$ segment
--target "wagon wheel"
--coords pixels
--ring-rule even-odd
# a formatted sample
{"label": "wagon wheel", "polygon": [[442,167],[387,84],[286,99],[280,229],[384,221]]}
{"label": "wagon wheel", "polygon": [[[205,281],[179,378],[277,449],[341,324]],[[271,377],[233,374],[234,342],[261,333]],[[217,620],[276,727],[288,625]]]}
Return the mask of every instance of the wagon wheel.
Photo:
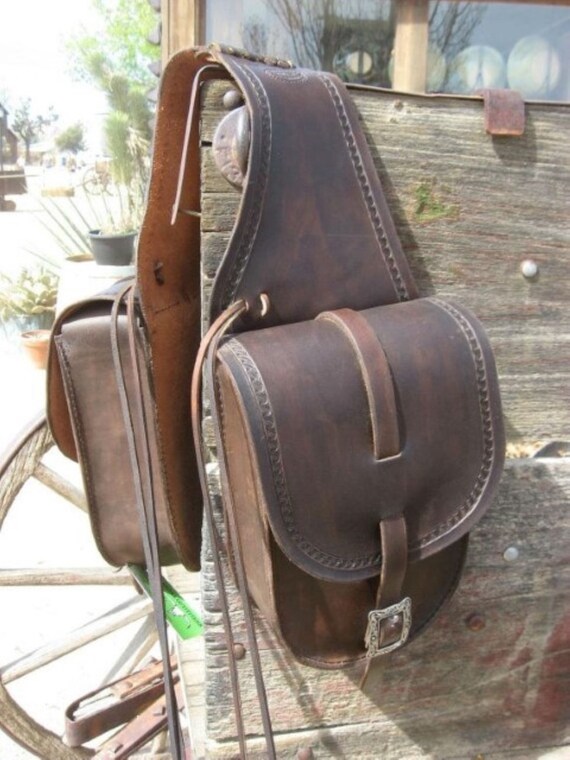
{"label": "wagon wheel", "polygon": [[[91,690],[131,672],[146,657],[157,639],[151,616],[151,602],[135,590],[128,572],[111,568],[100,558],[90,532],[84,496],[79,486],[78,467],[61,456],[54,446],[43,415],[25,430],[0,463],[0,607],[2,618],[0,644],[0,728],[29,751],[46,760],[67,760],[92,756],[93,748],[69,748],[62,739],[64,709],[68,703]],[[154,741],[157,752],[164,747],[164,736]],[[11,613],[14,597],[18,597],[17,613]],[[83,566],[65,567],[65,561]],[[58,551],[58,540],[64,551]]]}
{"label": "wagon wheel", "polygon": [[110,187],[110,178],[108,172],[104,171],[99,171],[94,167],[90,167],[84,172],[82,185],[86,193],[93,195],[104,195],[102,194],[112,195],[112,191]]}

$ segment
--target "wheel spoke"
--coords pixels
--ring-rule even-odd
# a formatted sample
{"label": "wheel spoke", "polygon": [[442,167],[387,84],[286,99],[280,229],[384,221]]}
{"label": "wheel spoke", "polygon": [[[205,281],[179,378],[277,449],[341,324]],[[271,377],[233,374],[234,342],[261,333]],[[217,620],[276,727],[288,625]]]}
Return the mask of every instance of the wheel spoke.
{"label": "wheel spoke", "polygon": [[0,587],[19,586],[45,586],[104,585],[116,586],[121,585],[130,585],[132,581],[131,575],[125,571],[115,571],[109,568],[46,568],[42,569],[32,568],[15,568],[13,569],[0,569]]}
{"label": "wheel spoke", "polygon": [[96,619],[60,638],[29,653],[0,669],[0,677],[3,683],[7,684],[28,674],[81,647],[121,628],[131,623],[150,613],[152,608],[152,601],[145,597],[138,596],[125,602]]}
{"label": "wheel spoke", "polygon": [[144,622],[102,681],[102,685],[118,679],[131,673],[148,653],[157,639],[157,635],[153,616],[148,616]]}
{"label": "wheel spoke", "polygon": [[33,476],[43,484],[78,508],[85,512],[88,510],[86,498],[82,490],[70,482],[58,473],[46,466],[43,462],[39,462],[34,471]]}

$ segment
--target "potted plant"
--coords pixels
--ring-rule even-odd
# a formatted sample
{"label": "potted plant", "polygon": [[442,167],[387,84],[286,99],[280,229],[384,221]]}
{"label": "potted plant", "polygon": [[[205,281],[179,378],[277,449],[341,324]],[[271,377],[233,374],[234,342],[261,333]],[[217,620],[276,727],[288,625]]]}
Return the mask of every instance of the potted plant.
{"label": "potted plant", "polygon": [[101,194],[107,217],[104,222],[89,231],[93,255],[98,264],[130,265],[134,255],[135,241],[142,220],[149,169],[150,124],[151,114],[147,97],[138,85],[125,76],[114,72],[105,59],[99,55],[94,55],[89,62],[90,72],[97,83],[105,92],[111,109],[105,120],[104,129],[112,186],[109,192]]}
{"label": "potted plant", "polygon": [[50,328],[54,321],[58,287],[58,276],[43,267],[36,268],[23,268],[15,278],[0,272],[0,317],[6,336],[10,338],[10,333],[15,331],[20,332],[24,350],[34,365],[39,368],[46,368],[49,342]]}

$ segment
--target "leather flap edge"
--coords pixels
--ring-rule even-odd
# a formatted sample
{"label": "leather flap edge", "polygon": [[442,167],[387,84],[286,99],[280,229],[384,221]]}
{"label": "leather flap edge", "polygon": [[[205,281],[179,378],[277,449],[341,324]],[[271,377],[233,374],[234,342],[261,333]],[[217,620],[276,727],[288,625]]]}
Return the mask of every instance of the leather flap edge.
{"label": "leather flap edge", "polygon": [[220,351],[221,368],[231,374],[253,442],[253,466],[261,486],[258,498],[278,544],[291,561],[317,577],[333,580],[355,580],[375,576],[382,562],[376,528],[380,519],[402,511],[408,519],[410,561],[423,559],[457,541],[471,529],[489,506],[501,474],[504,458],[504,432],[496,371],[490,346],[480,323],[462,307],[435,299],[421,299],[404,304],[382,307],[361,312],[376,333],[386,353],[394,381],[402,441],[402,453],[379,461],[374,457],[367,396],[350,347],[333,325],[320,320],[242,334],[229,339]]}
{"label": "leather flap edge", "polygon": [[54,340],[61,334],[63,326],[67,322],[81,318],[87,311],[107,306],[110,313],[112,304],[119,289],[124,286],[126,281],[122,280],[100,294],[81,300],[65,308],[57,318],[52,328],[50,339],[46,379],[46,410],[48,426],[55,443],[63,454],[74,461],[78,461],[78,455],[71,420],[70,411],[66,395],[58,353]]}

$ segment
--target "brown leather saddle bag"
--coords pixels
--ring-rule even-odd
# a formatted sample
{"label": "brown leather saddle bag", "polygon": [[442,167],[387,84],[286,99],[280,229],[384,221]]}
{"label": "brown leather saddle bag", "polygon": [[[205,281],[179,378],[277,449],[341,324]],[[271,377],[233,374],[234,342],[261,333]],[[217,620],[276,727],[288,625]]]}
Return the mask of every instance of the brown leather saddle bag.
{"label": "brown leather saddle bag", "polygon": [[[217,370],[220,441],[226,452],[228,475],[225,498],[234,502],[249,588],[258,606],[299,660],[322,667],[343,667],[361,658],[391,651],[424,629],[456,587],[465,554],[467,533],[488,507],[500,473],[502,425],[493,356],[480,323],[463,308],[433,297],[359,311],[345,309],[323,312],[311,321],[239,334],[227,340],[219,352]],[[393,616],[399,617],[397,628],[383,642],[371,640]]]}
{"label": "brown leather saddle bag", "polygon": [[[79,305],[57,321],[50,364],[50,422],[55,439],[65,453],[80,458],[100,548],[110,562],[140,561],[145,554],[134,505],[138,495],[155,516],[162,562],[180,559],[189,569],[198,569],[203,500],[220,584],[223,580],[219,554],[229,553],[252,634],[251,597],[297,659],[321,667],[358,666],[365,678],[377,656],[396,650],[424,629],[455,590],[464,560],[469,532],[491,502],[504,462],[504,433],[496,371],[489,343],[478,320],[463,307],[434,297],[419,298],[351,98],[335,75],[293,68],[290,63],[216,46],[177,54],[164,71],[159,104],[148,205],[138,247],[136,292],[128,299]],[[218,162],[222,175],[241,190],[237,219],[209,297],[209,331],[200,348],[199,107],[200,84],[210,78],[231,79],[238,92],[234,108],[217,128]],[[228,546],[223,548],[204,469],[207,452],[202,439],[201,377],[204,366],[216,439]],[[125,399],[139,398],[133,410]]]}

